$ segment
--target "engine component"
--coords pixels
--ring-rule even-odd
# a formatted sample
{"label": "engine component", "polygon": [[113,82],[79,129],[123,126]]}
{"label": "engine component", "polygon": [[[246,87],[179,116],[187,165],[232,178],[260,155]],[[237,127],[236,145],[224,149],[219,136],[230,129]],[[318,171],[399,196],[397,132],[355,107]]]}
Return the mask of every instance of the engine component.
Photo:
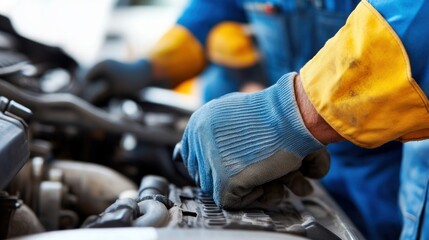
{"label": "engine component", "polygon": [[[350,221],[320,186],[317,182],[312,182],[314,190],[313,194],[307,197],[298,197],[290,193],[288,198],[283,199],[282,203],[267,209],[246,209],[239,211],[228,211],[217,207],[211,197],[195,187],[179,187],[169,184],[168,199],[174,203],[167,213],[163,209],[168,209],[159,201],[150,199],[151,196],[161,196],[160,192],[164,190],[164,180],[155,176],[148,176],[142,183],[139,193],[143,193],[145,200],[138,203],[138,212],[135,204],[138,200],[133,199],[119,200],[103,213],[87,220],[84,228],[105,228],[103,229],[82,229],[29,236],[24,239],[33,239],[70,238],[91,239],[97,236],[117,236],[123,238],[135,236],[151,236],[146,239],[171,239],[172,235],[176,239],[295,239],[314,239],[332,240],[342,239],[347,240],[364,239]],[[129,226],[151,226],[157,228],[129,228]],[[135,219],[136,213],[144,214],[131,222],[130,215]],[[128,228],[105,229],[108,227],[122,227],[127,226]],[[148,235],[149,230],[153,235]],[[150,207],[157,210],[149,210]]]}
{"label": "engine component", "polygon": [[169,200],[166,196],[168,195],[169,191],[169,185],[168,181],[164,178],[159,176],[152,175],[148,175],[143,178],[139,189],[138,198],[139,203],[138,204],[140,211],[141,216],[136,219],[133,226],[142,227],[152,226],[155,227],[160,227],[164,226],[168,223],[168,219],[169,215],[168,209],[172,207],[174,203]]}
{"label": "engine component", "polygon": [[25,120],[31,118],[31,111],[23,106],[14,101],[10,101],[4,97],[0,97],[0,136],[2,136],[2,140],[0,143],[0,190],[2,190],[13,178],[27,161],[29,157],[28,130],[28,126]]}
{"label": "engine component", "polygon": [[30,94],[22,91],[18,88],[7,82],[0,80],[0,94],[11,97],[21,102],[27,106],[32,108],[34,112],[34,118],[42,122],[53,123],[61,125],[67,125],[65,124],[84,126],[93,129],[101,129],[113,133],[132,133],[139,139],[161,144],[175,144],[181,137],[180,133],[168,131],[158,128],[149,128],[127,118],[118,118],[94,106],[71,94],[64,93],[46,94]]}
{"label": "engine component", "polygon": [[141,216],[136,219],[133,225],[139,227],[162,227],[166,225],[168,223],[169,213],[167,209],[164,204],[158,201],[154,200],[144,200],[138,203],[138,204]]}
{"label": "engine component", "polygon": [[16,237],[26,235],[34,234],[46,231],[35,214],[27,205],[23,204],[18,208],[16,209],[9,224],[8,238]]}
{"label": "engine component", "polygon": [[60,182],[50,181],[45,181],[40,185],[39,204],[39,213],[41,222],[45,226],[47,230],[54,230],[59,229],[59,216],[61,208],[61,200],[63,190],[63,186]]}
{"label": "engine component", "polygon": [[170,193],[169,198],[175,203],[175,207],[180,208],[180,214],[177,215],[175,227],[198,229],[223,229],[254,230],[275,232],[279,233],[300,235],[312,239],[321,239],[325,240],[334,239],[363,239],[356,229],[342,212],[321,188],[317,183],[313,182],[315,192],[308,197],[300,198],[295,196],[290,192],[289,197],[283,200],[280,204],[269,209],[247,209],[240,211],[227,211],[218,207],[214,202],[210,196],[200,191],[199,189],[187,187],[183,188],[170,187]]}
{"label": "engine component", "polygon": [[166,179],[158,176],[150,175],[143,178],[138,193],[138,197],[134,199],[127,198],[123,199],[119,199],[105,210],[105,211],[97,216],[91,216],[84,222],[83,227],[88,228],[122,227],[134,226],[143,227],[151,226],[154,227],[160,227],[165,226],[168,222],[169,214],[168,209],[172,207],[173,203],[165,196],[169,191],[169,184]]}
{"label": "engine component", "polygon": [[25,205],[22,201],[15,196],[9,196],[8,192],[0,191],[0,239],[3,239],[12,237],[25,235],[39,233],[45,230],[32,210]]}
{"label": "engine component", "polygon": [[148,196],[153,195],[160,195],[167,196],[169,192],[169,185],[168,181],[164,178],[159,176],[151,175],[147,175],[149,176],[144,177],[141,182],[138,194],[139,199],[142,199]]}
{"label": "engine component", "polygon": [[129,198],[119,199],[105,210],[103,213],[97,216],[91,216],[83,223],[83,227],[88,228],[97,228],[120,227],[126,227],[131,226],[134,219],[139,216],[140,212],[136,201]]}
{"label": "engine component", "polygon": [[[34,211],[46,230],[51,231],[55,230],[75,228],[81,224],[81,220],[92,214],[96,214],[107,208],[111,204],[119,197],[125,193],[129,196],[137,196],[137,186],[124,176],[109,168],[100,165],[82,162],[59,160],[52,161],[52,163],[41,157],[34,157],[31,162],[24,167],[7,189],[14,194],[19,195],[31,208]],[[48,157],[51,154],[45,153]]]}
{"label": "engine component", "polygon": [[21,201],[15,197],[10,197],[7,193],[2,191],[1,193],[0,191],[0,238],[3,239],[7,238],[9,231],[11,219],[12,219],[13,215],[18,208],[22,206],[22,201]]}
{"label": "engine component", "polygon": [[[94,228],[107,226],[112,227],[139,226],[165,227],[175,229],[193,229],[208,234],[213,230],[246,230],[271,232],[287,236],[291,234],[317,240],[363,239],[359,232],[345,215],[323,190],[317,182],[312,182],[314,190],[313,194],[307,197],[297,197],[290,192],[287,198],[283,199],[281,203],[268,209],[246,209],[239,211],[229,211],[219,208],[208,194],[201,192],[199,188],[189,186],[181,188],[171,184],[166,188],[167,181],[163,178],[155,176],[146,176],[142,181],[139,191],[139,196],[136,200],[128,199],[127,201],[119,200],[100,215],[87,221],[85,227]],[[138,203],[140,217],[130,222],[131,212],[136,213],[135,205],[129,201]],[[165,204],[163,194],[167,194],[167,198],[172,205]],[[128,209],[126,215],[124,209]],[[126,207],[132,205],[134,207]]]}
{"label": "engine component", "polygon": [[18,72],[27,64],[27,60],[22,54],[10,51],[6,51],[2,50],[4,51],[0,51],[0,76],[6,76],[14,74]]}
{"label": "engine component", "polygon": [[39,187],[38,212],[39,217],[46,230],[69,229],[77,227],[79,223],[79,217],[75,211],[68,210],[66,208],[70,201],[67,197],[71,196],[69,192],[69,186],[64,183],[63,178],[63,171],[54,168],[48,169],[48,178],[46,181],[42,181]]}
{"label": "engine component", "polygon": [[77,200],[76,205],[78,212],[87,216],[92,214],[96,214],[101,212],[117,199],[122,192],[129,190],[133,190],[137,189],[136,185],[124,176],[111,169],[104,166],[90,163],[62,160],[58,160],[53,162],[50,166],[51,169],[57,169],[62,171],[64,176],[64,184],[69,187],[71,192],[75,195]]}

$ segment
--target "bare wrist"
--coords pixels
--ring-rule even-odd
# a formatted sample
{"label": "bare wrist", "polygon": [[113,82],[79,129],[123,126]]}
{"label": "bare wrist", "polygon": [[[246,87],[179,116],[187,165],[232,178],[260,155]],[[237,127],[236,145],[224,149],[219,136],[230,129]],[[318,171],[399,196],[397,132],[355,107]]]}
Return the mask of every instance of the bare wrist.
{"label": "bare wrist", "polygon": [[295,95],[299,109],[305,125],[312,135],[318,140],[325,145],[330,143],[339,142],[345,139],[340,135],[321,117],[312,104],[308,98],[301,81],[300,75],[297,75],[294,81]]}

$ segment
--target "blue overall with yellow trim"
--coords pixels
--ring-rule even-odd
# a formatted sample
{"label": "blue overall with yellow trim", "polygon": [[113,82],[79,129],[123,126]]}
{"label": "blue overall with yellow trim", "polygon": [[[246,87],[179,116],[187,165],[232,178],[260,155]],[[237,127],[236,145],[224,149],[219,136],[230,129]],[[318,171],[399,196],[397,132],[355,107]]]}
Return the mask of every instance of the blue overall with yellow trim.
{"label": "blue overall with yellow trim", "polygon": [[[257,40],[257,44],[262,52],[263,62],[270,84],[274,83],[285,73],[299,70],[345,22],[348,15],[356,5],[356,1],[260,1],[193,1],[178,22],[190,30],[201,43],[205,42],[211,28],[222,21],[234,21],[250,23]],[[398,203],[399,181],[399,170],[402,151],[402,143],[389,143],[382,147],[375,149],[366,149],[358,147],[348,142],[329,145],[332,161],[331,171],[323,180],[325,187],[345,210],[368,239],[393,239],[398,238],[401,227],[401,220]],[[238,90],[239,82],[232,77],[229,70],[221,66],[213,65],[202,75],[205,100],[209,100],[227,93]],[[197,15],[202,19],[196,19],[192,13],[198,11],[203,12],[209,9],[210,13]]]}
{"label": "blue overall with yellow trim", "polygon": [[[323,180],[326,187],[342,206],[369,239],[395,239],[399,237],[401,221],[398,205],[398,188],[401,180],[400,203],[404,222],[401,239],[429,238],[428,182],[429,178],[429,158],[425,153],[429,148],[429,141],[403,143],[387,141],[396,140],[405,141],[429,138],[429,102],[427,98],[429,91],[429,28],[425,25],[429,10],[429,1],[420,0],[411,2],[403,0],[391,1],[372,0],[368,1],[326,0],[236,0],[191,0],[190,4],[178,21],[178,25],[183,26],[204,46],[210,30],[221,22],[230,21],[248,23],[252,26],[267,74],[268,81],[272,84],[285,73],[300,70],[302,81],[308,96],[318,112],[337,132],[350,141],[329,146],[332,157],[331,173]],[[227,84],[226,76],[223,80],[228,87],[224,92],[237,90]],[[400,180],[399,175],[402,153],[404,157]],[[367,147],[379,147],[374,149],[360,148],[355,145]],[[216,76],[216,71],[212,70],[211,76]]]}

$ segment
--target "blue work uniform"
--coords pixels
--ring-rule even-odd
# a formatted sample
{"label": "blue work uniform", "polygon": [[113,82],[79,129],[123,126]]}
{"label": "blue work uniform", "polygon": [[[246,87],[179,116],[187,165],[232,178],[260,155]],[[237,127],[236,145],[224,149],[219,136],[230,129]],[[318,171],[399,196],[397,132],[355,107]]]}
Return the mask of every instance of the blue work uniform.
{"label": "blue work uniform", "polygon": [[[269,83],[273,84],[284,74],[291,71],[298,71],[344,24],[349,14],[359,1],[343,0],[339,1],[331,0],[324,1],[320,0],[310,1],[305,0],[289,1],[280,0],[262,1],[258,0],[240,1],[224,1],[193,0],[177,23],[189,29],[200,42],[204,44],[209,30],[218,23],[225,21],[234,21],[250,24],[253,30],[259,48],[262,53],[262,61]],[[331,156],[331,170],[322,182],[327,189],[368,239],[398,239],[401,229],[402,223],[398,200],[399,188],[399,175],[402,152],[402,144],[397,142],[388,143],[381,147],[374,149],[366,149],[358,147],[348,141],[328,146]],[[213,65],[203,75],[205,89],[210,91],[204,93],[206,100],[237,90],[239,85],[221,66]],[[214,94],[213,89],[219,90]],[[198,15],[192,14],[199,11]]]}
{"label": "blue work uniform", "polygon": [[429,239],[429,170],[429,159],[428,155],[429,151],[429,140],[413,142],[404,143],[404,152],[401,175],[400,202],[401,207],[404,218],[404,226],[401,237],[404,239]]}

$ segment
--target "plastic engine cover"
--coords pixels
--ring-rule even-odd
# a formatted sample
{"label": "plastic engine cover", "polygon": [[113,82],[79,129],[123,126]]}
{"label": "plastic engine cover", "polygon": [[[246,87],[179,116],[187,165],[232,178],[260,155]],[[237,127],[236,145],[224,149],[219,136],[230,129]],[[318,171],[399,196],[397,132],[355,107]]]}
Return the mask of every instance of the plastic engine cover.
{"label": "plastic engine cover", "polygon": [[0,139],[1,137],[0,146],[0,190],[4,189],[27,161],[29,157],[29,145],[27,131],[27,125],[21,117],[21,113],[27,117],[31,115],[31,111],[13,101],[10,101],[4,97],[0,97]]}

